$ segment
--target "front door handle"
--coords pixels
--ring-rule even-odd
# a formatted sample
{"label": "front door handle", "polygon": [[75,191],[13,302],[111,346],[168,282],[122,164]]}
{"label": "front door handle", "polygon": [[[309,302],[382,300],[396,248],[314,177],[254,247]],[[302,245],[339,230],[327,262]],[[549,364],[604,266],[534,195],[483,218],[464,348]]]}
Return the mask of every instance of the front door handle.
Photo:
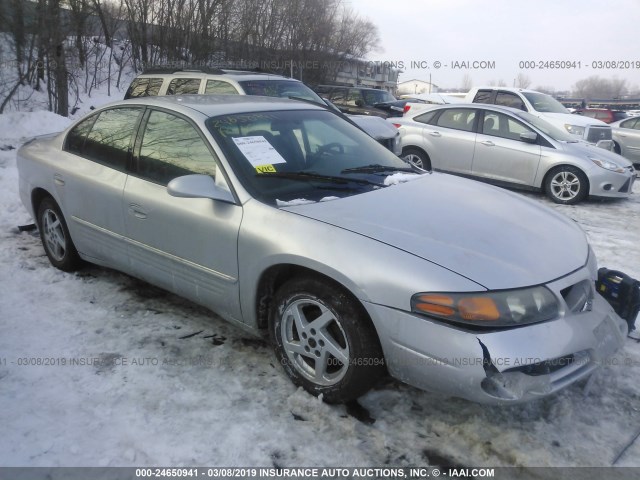
{"label": "front door handle", "polygon": [[490,141],[483,141],[480,143],[486,146],[495,146],[494,142]]}
{"label": "front door handle", "polygon": [[437,131],[432,131],[428,133],[431,134],[429,135],[436,137],[441,137],[441,133]]}
{"label": "front door handle", "polygon": [[57,173],[55,174],[54,175],[54,183],[60,186],[64,186],[65,184],[65,182],[62,175]]}
{"label": "front door handle", "polygon": [[136,217],[137,218],[141,219],[145,219],[147,218],[147,214],[143,207],[137,204],[130,204],[129,209],[129,213]]}

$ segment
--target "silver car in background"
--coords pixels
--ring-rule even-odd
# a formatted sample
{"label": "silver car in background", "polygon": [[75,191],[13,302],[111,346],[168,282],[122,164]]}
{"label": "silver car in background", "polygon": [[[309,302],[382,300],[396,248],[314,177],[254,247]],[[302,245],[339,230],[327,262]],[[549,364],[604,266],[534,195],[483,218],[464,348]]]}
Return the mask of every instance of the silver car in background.
{"label": "silver car in background", "polygon": [[36,220],[46,253],[53,266],[71,272],[84,260],[117,269],[209,307],[225,319],[253,334],[270,337],[280,364],[294,383],[330,402],[350,401],[365,393],[386,372],[411,385],[486,403],[513,403],[547,396],[588,375],[622,346],[628,326],[595,290],[596,260],[583,232],[573,221],[520,196],[473,181],[420,170],[401,160],[346,120],[320,107],[289,100],[244,96],[180,96],[136,99],[104,106],[62,132],[29,141],[17,152],[21,201]]}
{"label": "silver car in background", "polygon": [[496,184],[544,191],[555,203],[576,204],[590,195],[599,197],[626,198],[632,191],[635,175],[633,167],[629,161],[614,153],[580,140],[543,119],[517,109],[483,104],[457,104],[437,106],[407,117],[388,120],[399,128],[401,136],[402,157],[421,167],[476,178]]}
{"label": "silver car in background", "polygon": [[636,169],[640,171],[640,116],[636,116],[618,121],[611,124],[613,134],[614,148],[615,152],[623,156],[633,163]]}

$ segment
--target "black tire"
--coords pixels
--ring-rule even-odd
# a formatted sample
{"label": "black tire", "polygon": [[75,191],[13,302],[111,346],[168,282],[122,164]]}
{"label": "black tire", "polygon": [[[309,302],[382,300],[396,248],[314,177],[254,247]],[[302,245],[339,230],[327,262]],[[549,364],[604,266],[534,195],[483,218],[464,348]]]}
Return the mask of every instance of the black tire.
{"label": "black tire", "polygon": [[375,331],[364,309],[342,289],[319,278],[309,276],[293,278],[285,283],[277,292],[272,303],[269,321],[270,334],[277,358],[292,382],[315,396],[322,395],[326,403],[342,403],[354,400],[371,389],[386,370],[382,350]]}
{"label": "black tire", "polygon": [[74,271],[78,269],[82,262],[73,243],[65,220],[58,205],[51,197],[45,197],[41,202],[38,208],[37,215],[37,222],[43,246],[48,258],[52,265],[61,270],[68,272]]}
{"label": "black tire", "polygon": [[401,157],[410,163],[424,170],[431,170],[431,164],[429,156],[423,151],[417,148],[411,147],[407,147],[402,150]]}
{"label": "black tire", "polygon": [[554,202],[560,204],[576,204],[583,200],[588,196],[589,186],[588,180],[585,174],[579,169],[573,166],[565,165],[553,169],[546,175],[544,186],[546,195]]}

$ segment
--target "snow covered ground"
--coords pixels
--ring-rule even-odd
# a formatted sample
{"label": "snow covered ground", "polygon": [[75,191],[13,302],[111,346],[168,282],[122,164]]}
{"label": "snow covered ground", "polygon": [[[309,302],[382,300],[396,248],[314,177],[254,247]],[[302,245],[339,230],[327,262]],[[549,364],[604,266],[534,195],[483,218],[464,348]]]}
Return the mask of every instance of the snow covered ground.
{"label": "snow covered ground", "polygon": [[[15,149],[29,136],[62,129],[70,120],[45,112],[0,114],[0,406],[0,466],[216,466],[407,466],[411,465],[516,466],[608,466],[640,428],[640,344],[629,339],[613,365],[600,369],[587,384],[575,385],[554,397],[519,406],[489,407],[443,397],[390,381],[360,399],[363,409],[326,405],[293,386],[279,367],[269,346],[242,333],[202,308],[125,275],[90,265],[76,274],[63,273],[51,267],[35,232],[18,232],[16,226],[32,222],[18,197]],[[640,182],[630,200],[611,202],[590,202],[574,207],[554,205],[539,195],[528,195],[576,220],[588,234],[601,265],[620,269],[640,279]],[[640,443],[638,439],[615,465],[640,467]]]}

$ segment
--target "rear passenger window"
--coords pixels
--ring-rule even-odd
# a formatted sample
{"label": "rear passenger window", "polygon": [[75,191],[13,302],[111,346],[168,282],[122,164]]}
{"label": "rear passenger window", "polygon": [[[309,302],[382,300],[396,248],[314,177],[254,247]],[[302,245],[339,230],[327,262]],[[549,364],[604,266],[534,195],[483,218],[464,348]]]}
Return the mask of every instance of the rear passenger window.
{"label": "rear passenger window", "polygon": [[431,111],[418,116],[414,118],[414,122],[415,121],[426,124],[433,124],[433,120],[435,116],[438,111],[436,109],[435,111]]}
{"label": "rear passenger window", "polygon": [[238,92],[233,85],[227,82],[216,80],[208,80],[206,85],[205,94],[238,94]]}
{"label": "rear passenger window", "polygon": [[93,117],[84,121],[73,129],[67,138],[66,149],[96,162],[121,171],[125,171],[128,156],[132,145],[133,136],[137,126],[138,120],[143,109],[127,107],[128,108],[115,108],[103,111],[98,114],[97,118]]}
{"label": "rear passenger window", "polygon": [[495,105],[499,105],[509,107],[521,110],[526,111],[524,103],[518,96],[511,93],[503,92],[499,92],[496,97]]}
{"label": "rear passenger window", "polygon": [[473,103],[481,103],[490,104],[491,102],[491,97],[492,91],[490,90],[479,90],[475,96],[473,100]]}
{"label": "rear passenger window", "polygon": [[171,81],[167,90],[166,95],[172,95],[198,94],[201,81],[200,79],[176,78]]}
{"label": "rear passenger window", "polygon": [[458,130],[469,131],[469,132],[473,131],[475,118],[476,114],[476,110],[470,109],[447,109],[442,112],[437,121],[437,125],[441,127],[454,129]]}
{"label": "rear passenger window", "polygon": [[142,141],[138,163],[138,172],[141,177],[147,180],[164,185],[168,184],[171,180],[177,177],[190,174],[205,174],[215,177],[216,171],[216,162],[207,145],[194,126],[184,119],[169,113],[158,111],[152,111],[149,116]]}
{"label": "rear passenger window", "polygon": [[157,96],[163,83],[163,78],[136,78],[131,84],[125,95],[125,99],[150,96]]}
{"label": "rear passenger window", "polygon": [[77,154],[81,154],[87,136],[97,117],[97,115],[93,115],[75,126],[69,133],[66,139],[64,150]]}

